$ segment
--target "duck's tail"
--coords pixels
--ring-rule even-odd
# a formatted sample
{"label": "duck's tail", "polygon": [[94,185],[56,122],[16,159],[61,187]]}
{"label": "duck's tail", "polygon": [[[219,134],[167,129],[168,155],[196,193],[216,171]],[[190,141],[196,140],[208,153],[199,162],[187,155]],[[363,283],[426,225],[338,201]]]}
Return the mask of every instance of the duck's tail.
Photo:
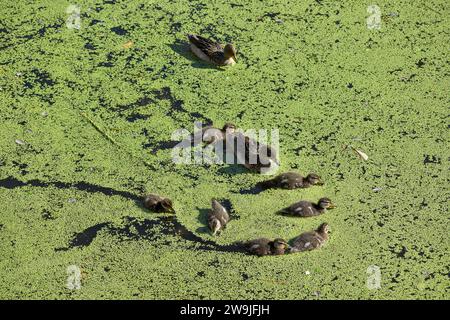
{"label": "duck's tail", "polygon": [[290,254],[293,253],[301,252],[302,250],[299,249],[295,247],[289,247],[288,251],[286,252]]}
{"label": "duck's tail", "polygon": [[289,208],[284,208],[280,210],[275,213],[279,215],[283,215],[285,216],[290,215],[290,213],[288,209]]}
{"label": "duck's tail", "polygon": [[256,186],[261,188],[263,189],[267,189],[275,187],[275,183],[273,179],[269,179],[271,180],[262,181],[257,183]]}

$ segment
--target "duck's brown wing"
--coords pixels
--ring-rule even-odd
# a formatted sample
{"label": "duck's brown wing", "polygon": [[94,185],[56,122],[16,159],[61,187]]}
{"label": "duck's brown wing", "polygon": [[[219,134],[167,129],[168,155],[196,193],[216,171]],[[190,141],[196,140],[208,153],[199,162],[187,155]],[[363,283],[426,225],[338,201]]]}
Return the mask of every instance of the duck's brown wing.
{"label": "duck's brown wing", "polygon": [[189,41],[204,53],[208,56],[213,56],[215,53],[223,51],[223,47],[218,43],[209,39],[196,35],[189,34],[188,37]]}
{"label": "duck's brown wing", "polygon": [[294,204],[289,207],[291,214],[296,216],[307,217],[318,215],[318,213],[315,209],[312,203],[311,203],[307,201],[301,201]]}
{"label": "duck's brown wing", "polygon": [[220,203],[215,200],[212,201],[212,206],[211,215],[215,215],[214,216],[221,221],[221,223],[225,225],[229,220],[229,215],[227,211]]}
{"label": "duck's brown wing", "polygon": [[324,239],[314,231],[310,231],[312,232],[307,232],[302,234],[296,238],[294,240],[291,248],[291,252],[299,252],[312,250],[321,247],[324,241]]}
{"label": "duck's brown wing", "polygon": [[266,255],[270,253],[270,245],[269,247],[270,240],[265,238],[259,238],[261,239],[257,239],[246,242],[245,245],[246,250],[251,254],[257,255],[260,256]]}

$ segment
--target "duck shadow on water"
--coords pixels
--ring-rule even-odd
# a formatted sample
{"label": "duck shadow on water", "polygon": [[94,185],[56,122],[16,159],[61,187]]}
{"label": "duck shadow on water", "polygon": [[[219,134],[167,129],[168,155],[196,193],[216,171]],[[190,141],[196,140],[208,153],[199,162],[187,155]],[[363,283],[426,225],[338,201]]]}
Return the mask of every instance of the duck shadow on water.
{"label": "duck shadow on water", "polygon": [[230,165],[222,167],[217,171],[221,174],[232,175],[248,173],[250,171],[241,165],[235,164],[230,164]]}
{"label": "duck shadow on water", "polygon": [[179,40],[174,43],[168,45],[174,52],[188,60],[192,62],[191,65],[192,67],[200,69],[211,69],[221,71],[225,71],[225,70],[221,68],[203,61],[201,60],[193,54],[188,43],[180,40]]}
{"label": "duck shadow on water", "polygon": [[199,212],[198,216],[198,220],[203,226],[196,229],[196,232],[199,233],[210,233],[208,226],[207,227],[208,214],[210,210],[211,209],[199,208],[197,207],[198,212]]}
{"label": "duck shadow on water", "polygon": [[253,186],[246,189],[242,189],[235,191],[230,191],[233,193],[244,195],[248,195],[246,194],[253,195],[257,195],[265,191],[265,189],[257,185]]}

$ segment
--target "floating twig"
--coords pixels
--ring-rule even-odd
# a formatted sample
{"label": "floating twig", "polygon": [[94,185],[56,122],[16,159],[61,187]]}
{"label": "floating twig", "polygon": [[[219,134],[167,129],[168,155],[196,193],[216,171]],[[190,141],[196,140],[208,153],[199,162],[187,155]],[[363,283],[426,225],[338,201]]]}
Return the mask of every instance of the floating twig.
{"label": "floating twig", "polygon": [[344,149],[349,147],[350,148],[359,156],[359,158],[365,161],[367,161],[369,159],[368,155],[359,149],[356,148],[351,145],[345,145],[345,147]]}

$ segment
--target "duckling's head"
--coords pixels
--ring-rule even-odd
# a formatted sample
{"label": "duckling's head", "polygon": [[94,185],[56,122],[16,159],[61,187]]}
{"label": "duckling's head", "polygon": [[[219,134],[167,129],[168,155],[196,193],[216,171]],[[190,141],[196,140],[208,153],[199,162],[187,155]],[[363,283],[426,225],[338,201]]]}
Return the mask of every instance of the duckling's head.
{"label": "duckling's head", "polygon": [[279,250],[286,250],[289,246],[285,239],[280,238],[276,238],[273,242],[274,248],[275,248]]}
{"label": "duckling's head", "polygon": [[220,220],[216,218],[213,218],[208,221],[209,228],[214,236],[218,233],[217,232],[221,229],[221,224]]}
{"label": "duckling's head", "polygon": [[329,198],[321,198],[318,203],[319,207],[323,209],[330,209],[335,208],[335,206],[331,201]]}
{"label": "duckling's head", "polygon": [[161,208],[162,207],[163,208],[165,212],[175,213],[175,211],[173,207],[173,204],[171,200],[167,198],[165,198],[160,201]]}
{"label": "duckling's head", "polygon": [[322,223],[317,230],[317,232],[324,234],[328,234],[330,231],[330,226],[326,223]]}
{"label": "duckling's head", "polygon": [[223,127],[222,131],[228,131],[229,133],[233,133],[236,129],[236,128],[235,124],[231,123],[226,123]]}
{"label": "duckling's head", "polygon": [[237,52],[236,49],[233,44],[228,43],[228,44],[225,45],[224,50],[224,55],[226,59],[233,58],[233,59],[236,63],[237,59],[236,56]]}
{"label": "duckling's head", "polygon": [[314,173],[310,173],[306,178],[308,182],[312,185],[323,185],[323,181],[321,179],[318,175]]}
{"label": "duckling's head", "polygon": [[144,197],[143,202],[145,208],[152,210],[159,204],[162,198],[160,196],[153,194],[149,194]]}

